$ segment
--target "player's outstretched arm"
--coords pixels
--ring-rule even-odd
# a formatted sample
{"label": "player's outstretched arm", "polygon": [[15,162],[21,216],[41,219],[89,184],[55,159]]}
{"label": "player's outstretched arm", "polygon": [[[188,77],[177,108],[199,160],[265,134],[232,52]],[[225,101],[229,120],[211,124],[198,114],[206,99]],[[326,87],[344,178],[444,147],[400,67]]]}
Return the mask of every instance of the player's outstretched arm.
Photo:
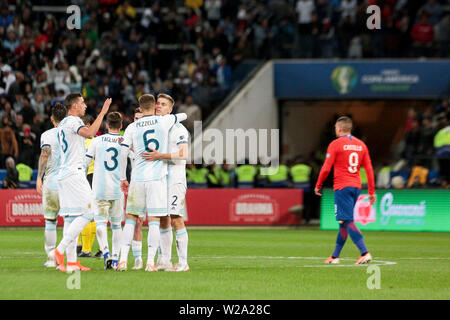
{"label": "player's outstretched arm", "polygon": [[48,160],[51,154],[51,147],[48,145],[44,145],[42,148],[38,164],[38,173],[36,183],[36,189],[39,194],[42,195],[42,180],[45,169],[46,169]]}
{"label": "player's outstretched arm", "polygon": [[187,114],[185,113],[177,113],[176,115],[175,113],[176,121],[177,122],[181,122],[187,119]]}
{"label": "player's outstretched arm", "polygon": [[151,152],[143,152],[141,157],[148,161],[163,160],[187,160],[188,158],[188,143],[184,143],[179,145],[179,149],[178,152],[170,153],[161,153],[156,150],[150,148]]}
{"label": "player's outstretched arm", "polygon": [[102,123],[104,116],[107,114],[112,101],[112,100],[113,99],[109,98],[105,100],[104,104],[100,113],[90,127],[82,127],[78,132],[78,134],[86,138],[91,138],[95,136],[95,135],[98,131]]}
{"label": "player's outstretched arm", "polygon": [[120,153],[119,162],[120,173],[121,187],[122,192],[126,195],[128,191],[129,184],[126,177],[126,171],[129,151],[129,147],[127,146],[122,145]]}

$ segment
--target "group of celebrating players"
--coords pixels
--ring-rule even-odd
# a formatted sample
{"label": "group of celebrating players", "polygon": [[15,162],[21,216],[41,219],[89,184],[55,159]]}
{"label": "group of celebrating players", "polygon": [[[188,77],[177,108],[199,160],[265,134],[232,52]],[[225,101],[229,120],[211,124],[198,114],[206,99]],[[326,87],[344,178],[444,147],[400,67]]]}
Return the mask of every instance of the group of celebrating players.
{"label": "group of celebrating players", "polygon": [[[139,99],[139,108],[135,114],[135,121],[126,127],[123,137],[119,134],[122,127],[122,115],[117,112],[108,112],[112,100],[107,98],[96,120],[88,128],[81,119],[87,109],[81,94],[68,94],[63,105],[59,104],[53,106],[51,120],[55,126],[41,135],[41,151],[36,189],[43,197],[44,217],[46,221],[44,235],[47,260],[44,266],[55,267],[61,271],[90,271],[88,267],[82,266],[77,259],[77,239],[84,227],[94,219],[97,226],[97,238],[103,255],[105,268],[126,272],[129,251],[134,239],[142,239],[142,223],[146,214],[148,218],[148,255],[145,271],[190,271],[187,260],[188,236],[183,217],[185,211],[186,175],[185,169],[188,156],[188,130],[179,123],[187,118],[185,113],[171,114],[174,102],[170,95],[159,94],[156,101],[152,94],[144,94]],[[351,135],[352,121],[349,117],[340,117],[335,124],[336,139],[328,147],[326,158],[315,187],[315,193],[320,196],[323,183],[334,165],[335,215],[340,225],[333,254],[324,262],[328,264],[340,264],[340,254],[348,235],[362,253],[355,264],[368,263],[373,259],[366,247],[362,234],[354,223],[353,210],[360,193],[361,183],[359,173],[360,165],[364,166],[368,175],[369,201],[372,206],[376,200],[373,169],[367,146],[362,141]],[[63,239],[56,247],[56,233],[57,215],[64,217]],[[106,115],[107,133],[94,138],[86,151],[84,139],[95,137]],[[174,267],[172,259],[173,228],[176,236],[178,262]],[[86,175],[87,169],[94,160],[94,170],[91,188]],[[108,250],[107,223],[110,222],[112,231],[112,251]],[[141,256],[137,255],[133,269],[143,269]],[[129,183],[126,174],[129,157],[133,165]],[[122,230],[124,201],[127,196],[125,225]],[[67,256],[67,267],[65,263],[65,252]]]}
{"label": "group of celebrating players", "polygon": [[[87,107],[82,96],[76,93],[67,95],[63,105],[59,104],[53,106],[51,120],[55,127],[41,134],[41,152],[36,189],[42,195],[45,221],[44,241],[47,260],[44,266],[55,267],[61,271],[90,271],[88,267],[82,266],[77,259],[77,239],[84,227],[92,220],[96,222],[98,242],[103,255],[105,268],[126,272],[129,250],[135,237],[142,238],[141,227],[146,214],[148,218],[148,256],[145,271],[190,271],[187,260],[188,236],[183,217],[185,210],[186,178],[185,168],[188,155],[188,130],[179,123],[187,118],[186,114],[171,114],[174,101],[170,95],[159,94],[156,101],[152,94],[144,94],[139,99],[139,108],[136,112],[134,122],[129,125],[121,137],[122,117],[118,112],[108,112],[112,99],[106,99],[100,113],[93,123],[88,127],[81,120]],[[63,239],[56,247],[56,227],[58,214],[64,218]],[[107,133],[94,138],[86,151],[85,140],[93,138],[98,131],[106,115]],[[175,229],[178,263],[172,264],[172,254],[173,232],[171,228]],[[94,160],[94,172],[91,186],[86,177],[87,169]],[[112,231],[112,251],[108,250],[107,223],[110,222]],[[137,256],[133,269],[143,269],[142,257]],[[132,164],[131,179],[128,183],[126,173],[129,158]],[[127,198],[125,223],[122,229],[125,196]],[[159,257],[155,264],[156,253]],[[67,266],[64,258],[67,254]]]}

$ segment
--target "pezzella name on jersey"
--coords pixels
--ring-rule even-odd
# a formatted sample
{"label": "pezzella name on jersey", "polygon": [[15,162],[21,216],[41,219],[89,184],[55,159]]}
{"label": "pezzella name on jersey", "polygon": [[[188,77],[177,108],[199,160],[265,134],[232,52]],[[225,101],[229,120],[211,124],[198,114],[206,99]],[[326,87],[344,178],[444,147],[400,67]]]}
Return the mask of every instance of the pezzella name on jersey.
{"label": "pezzella name on jersey", "polygon": [[140,121],[136,122],[136,127],[143,127],[150,126],[154,125],[158,123],[158,119],[152,119],[150,120]]}

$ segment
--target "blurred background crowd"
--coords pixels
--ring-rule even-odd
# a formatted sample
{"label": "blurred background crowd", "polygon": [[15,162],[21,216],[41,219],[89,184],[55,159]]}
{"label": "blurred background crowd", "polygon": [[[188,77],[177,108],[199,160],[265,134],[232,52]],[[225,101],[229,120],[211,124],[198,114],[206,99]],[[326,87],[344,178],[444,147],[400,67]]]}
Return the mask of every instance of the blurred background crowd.
{"label": "blurred background crowd", "polygon": [[[176,101],[174,112],[187,112],[189,119],[185,124],[192,133],[194,120],[203,120],[223,101],[234,87],[233,77],[240,75],[239,69],[246,61],[279,58],[389,58],[449,57],[450,21],[449,0],[408,1],[404,0],[274,0],[261,1],[245,0],[208,0],[164,1],[74,0],[69,2],[52,0],[31,1],[2,1],[0,7],[0,116],[1,168],[5,168],[13,162],[28,176],[31,169],[37,169],[40,135],[52,126],[49,120],[51,108],[56,102],[62,102],[69,92],[81,92],[88,106],[87,113],[96,116],[106,97],[113,97],[112,111],[119,111],[123,114],[126,126],[132,119],[138,98],[142,93],[163,91],[172,95]],[[411,111],[402,155],[409,165],[425,165],[432,171],[434,164],[418,157],[436,152],[434,141],[437,132],[448,125],[448,99],[429,112],[421,114]],[[64,10],[32,10],[32,6],[66,6],[73,4],[81,7],[81,29],[68,30],[66,26],[68,15]],[[364,11],[371,3],[381,7],[381,30],[367,30],[366,23],[368,14]],[[198,167],[207,173],[206,186],[221,186],[210,166],[203,165]],[[256,186],[270,186],[274,182],[265,177],[258,180],[258,168],[253,166],[255,172],[252,183]],[[303,158],[290,161],[287,181],[277,185],[295,184],[291,170],[297,162],[308,161]],[[238,187],[239,171],[234,171],[227,183]],[[308,166],[314,168],[318,161],[310,158]]]}

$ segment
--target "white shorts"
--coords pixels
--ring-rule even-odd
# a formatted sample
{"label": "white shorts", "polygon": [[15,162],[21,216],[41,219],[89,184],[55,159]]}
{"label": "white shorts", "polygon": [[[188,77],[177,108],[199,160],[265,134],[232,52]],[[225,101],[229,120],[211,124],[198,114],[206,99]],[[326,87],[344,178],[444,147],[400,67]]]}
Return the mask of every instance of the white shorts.
{"label": "white shorts", "polygon": [[124,215],[124,201],[123,197],[116,200],[103,200],[95,199],[94,204],[94,221],[97,223],[103,223],[107,224],[109,220],[113,224],[121,223],[123,219]]}
{"label": "white shorts", "polygon": [[91,221],[93,218],[93,202],[94,198],[93,193],[85,174],[81,169],[77,174],[74,174],[62,180],[58,180],[59,189],[60,211],[60,215],[64,217],[67,216],[78,216],[82,215]]}
{"label": "white shorts", "polygon": [[42,192],[43,208],[44,214],[44,218],[48,220],[54,220],[56,219],[60,209],[60,203],[59,199],[58,190],[52,190],[48,188],[46,183],[43,184]]}
{"label": "white shorts", "polygon": [[175,184],[171,185],[168,189],[168,213],[171,215],[181,216],[185,219],[185,211],[186,213],[185,206],[186,187],[184,184],[180,183],[179,184]]}
{"label": "white shorts", "polygon": [[141,217],[145,217],[145,212],[147,211],[148,216],[168,216],[167,205],[167,179],[164,178],[159,180],[140,182],[132,181],[129,187],[127,202],[126,213]]}

